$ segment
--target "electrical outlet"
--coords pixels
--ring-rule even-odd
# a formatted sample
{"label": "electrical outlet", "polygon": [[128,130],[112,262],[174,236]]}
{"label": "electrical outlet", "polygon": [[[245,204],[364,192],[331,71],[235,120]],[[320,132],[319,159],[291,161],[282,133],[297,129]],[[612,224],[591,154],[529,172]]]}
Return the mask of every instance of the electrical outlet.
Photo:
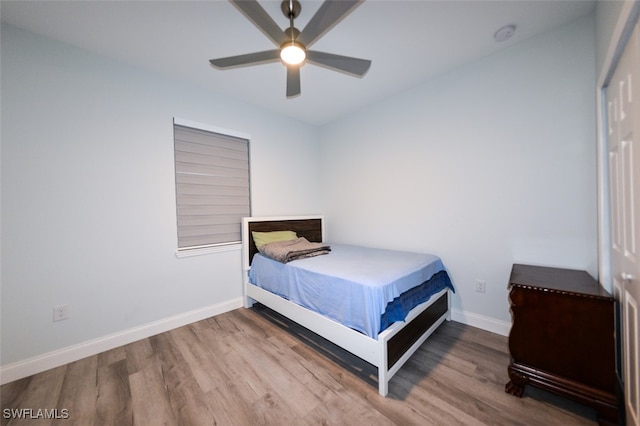
{"label": "electrical outlet", "polygon": [[54,321],[58,321],[66,319],[70,318],[69,317],[69,306],[66,304],[62,305],[58,305],[54,306],[53,322]]}
{"label": "electrical outlet", "polygon": [[486,281],[478,279],[476,281],[476,292],[483,293],[487,292],[486,291]]}

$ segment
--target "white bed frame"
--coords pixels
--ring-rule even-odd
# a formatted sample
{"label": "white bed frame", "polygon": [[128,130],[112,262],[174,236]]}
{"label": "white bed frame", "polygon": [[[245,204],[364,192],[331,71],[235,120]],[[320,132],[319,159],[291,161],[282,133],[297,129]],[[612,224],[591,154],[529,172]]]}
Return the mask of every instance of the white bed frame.
{"label": "white bed frame", "polygon": [[[252,238],[249,229],[250,223],[255,222],[317,220],[322,221],[322,242],[325,238],[324,218],[321,214],[313,216],[251,217],[243,218],[243,266],[244,288],[244,303],[246,308],[251,307],[255,301],[264,305],[310,330],[377,367],[378,371],[378,385],[379,395],[387,396],[389,382],[392,377],[432,333],[446,320],[450,320],[450,310],[451,298],[448,289],[444,289],[433,296],[426,302],[419,305],[409,312],[405,322],[396,322],[379,334],[378,339],[374,339],[272,293],[250,283],[248,276],[250,266],[248,238]],[[446,292],[446,311],[438,316],[431,324],[392,365],[388,367],[389,356],[388,351],[390,340],[408,326],[415,319],[437,302]]]}

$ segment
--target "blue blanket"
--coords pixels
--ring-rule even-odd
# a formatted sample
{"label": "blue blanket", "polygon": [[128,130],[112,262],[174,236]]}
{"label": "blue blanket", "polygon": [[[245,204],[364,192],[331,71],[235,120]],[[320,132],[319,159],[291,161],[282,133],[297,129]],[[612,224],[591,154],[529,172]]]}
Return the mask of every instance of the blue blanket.
{"label": "blue blanket", "polygon": [[[332,253],[322,256],[297,260],[284,264],[257,253],[254,257],[249,274],[250,283],[274,293],[376,339],[380,331],[393,322],[404,319],[409,311],[445,287],[453,288],[440,258],[434,255],[343,245],[331,244]],[[437,284],[420,285],[429,282],[438,272],[444,272],[444,278],[439,279]],[[383,320],[384,311],[389,312]],[[406,292],[417,287],[413,292]]]}

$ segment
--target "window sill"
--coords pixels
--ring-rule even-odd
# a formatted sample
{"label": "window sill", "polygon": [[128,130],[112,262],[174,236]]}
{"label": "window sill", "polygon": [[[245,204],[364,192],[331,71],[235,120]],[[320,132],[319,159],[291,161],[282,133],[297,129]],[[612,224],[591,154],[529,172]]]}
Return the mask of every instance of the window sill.
{"label": "window sill", "polygon": [[214,246],[202,247],[186,249],[176,250],[175,254],[177,258],[183,258],[219,253],[224,252],[237,251],[241,251],[242,245],[241,243],[233,243],[231,244],[227,244]]}

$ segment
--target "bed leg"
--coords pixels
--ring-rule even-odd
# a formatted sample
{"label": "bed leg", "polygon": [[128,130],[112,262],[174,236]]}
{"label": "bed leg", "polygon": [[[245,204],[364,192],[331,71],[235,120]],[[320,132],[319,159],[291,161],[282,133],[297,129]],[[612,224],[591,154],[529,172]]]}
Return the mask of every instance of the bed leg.
{"label": "bed leg", "polygon": [[388,364],[387,343],[384,339],[383,341],[379,341],[379,355],[378,376],[379,394],[384,397],[386,397],[388,393],[389,372],[387,366]]}
{"label": "bed leg", "polygon": [[248,271],[244,271],[243,284],[243,303],[245,308],[251,308],[255,302],[256,301],[247,295],[248,291],[249,279],[249,271],[247,270]]}
{"label": "bed leg", "polygon": [[244,307],[247,308],[251,308],[255,302],[255,300],[247,296],[245,296],[243,297],[244,301]]}
{"label": "bed leg", "polygon": [[[386,397],[388,393],[388,382],[385,380],[383,380],[379,382],[379,394],[384,397]],[[380,381],[380,376],[379,379]]]}

